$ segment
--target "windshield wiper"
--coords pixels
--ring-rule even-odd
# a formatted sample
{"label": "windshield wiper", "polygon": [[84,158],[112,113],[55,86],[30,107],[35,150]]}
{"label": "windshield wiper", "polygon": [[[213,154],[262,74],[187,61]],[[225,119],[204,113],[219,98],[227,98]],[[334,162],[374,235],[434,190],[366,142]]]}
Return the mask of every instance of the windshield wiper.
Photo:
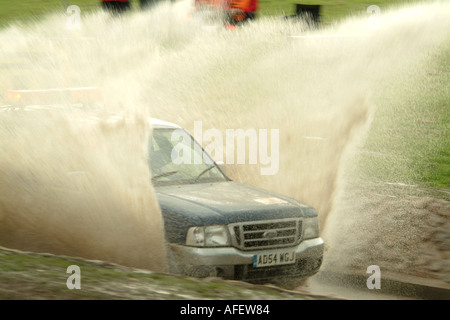
{"label": "windshield wiper", "polygon": [[194,181],[195,184],[200,178],[202,176],[207,172],[213,168],[217,167],[214,165],[211,166],[203,170],[197,177]]}
{"label": "windshield wiper", "polygon": [[178,171],[171,171],[169,172],[168,172],[156,175],[157,176],[152,177],[152,181],[153,181],[159,178],[164,177],[170,176],[174,174],[178,173]]}

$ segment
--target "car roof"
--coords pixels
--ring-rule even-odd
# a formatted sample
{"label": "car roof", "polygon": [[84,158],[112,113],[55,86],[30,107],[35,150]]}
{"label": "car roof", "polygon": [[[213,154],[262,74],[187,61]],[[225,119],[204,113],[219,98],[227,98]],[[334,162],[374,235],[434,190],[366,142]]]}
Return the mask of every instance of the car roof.
{"label": "car roof", "polygon": [[[84,103],[95,103],[102,100],[102,93],[97,87],[82,87],[78,88],[66,88],[34,90],[8,90],[5,96],[7,105],[0,105],[0,112],[8,111],[23,110],[59,109],[63,109],[84,106]],[[155,118],[150,118],[150,123],[153,128],[163,128],[180,129],[181,127],[173,123]],[[128,115],[112,112],[109,116],[110,120],[128,119]],[[64,101],[68,99],[73,102],[69,103],[59,103],[52,100],[57,98],[58,94],[62,97],[66,98]],[[86,114],[87,118],[93,119],[98,118],[95,109]],[[48,103],[48,101],[52,101],[55,103]]]}
{"label": "car roof", "polygon": [[150,118],[150,123],[152,127],[157,129],[162,128],[181,129],[181,127],[180,126],[173,123],[155,118]]}
{"label": "car roof", "polygon": [[[43,106],[37,105],[18,107],[8,105],[0,106],[0,112],[13,111],[21,110],[28,111],[37,110],[35,111],[42,110],[48,110],[52,109],[59,110],[66,108],[66,106],[52,105]],[[183,128],[174,123],[156,118],[150,117],[149,120],[152,128],[161,129],[165,128],[166,129],[181,129]],[[111,113],[109,120],[120,120],[127,119],[126,115],[115,113]],[[87,112],[86,118],[91,119],[99,119],[98,113],[94,112],[91,113]]]}

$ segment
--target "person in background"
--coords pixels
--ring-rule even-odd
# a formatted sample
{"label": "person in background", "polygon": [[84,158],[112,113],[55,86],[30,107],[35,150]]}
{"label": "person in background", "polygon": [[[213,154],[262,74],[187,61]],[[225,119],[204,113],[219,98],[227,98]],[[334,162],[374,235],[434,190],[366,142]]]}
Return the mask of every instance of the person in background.
{"label": "person in background", "polygon": [[246,21],[250,20],[254,20],[256,17],[256,12],[258,8],[258,0],[195,0],[194,2],[196,10],[202,10],[206,9],[213,10],[218,10],[224,12],[226,15],[226,25],[234,27]]}
{"label": "person in background", "polygon": [[105,10],[114,14],[121,14],[127,11],[131,8],[129,0],[119,0],[115,1],[111,0],[102,0],[102,8]]}
{"label": "person in background", "polygon": [[237,25],[243,22],[250,20],[254,20],[256,17],[256,12],[258,8],[258,0],[230,0],[230,10],[231,16],[230,23],[233,25]]}
{"label": "person in background", "polygon": [[140,4],[140,8],[143,9],[143,10],[148,9],[165,0],[139,0]]}

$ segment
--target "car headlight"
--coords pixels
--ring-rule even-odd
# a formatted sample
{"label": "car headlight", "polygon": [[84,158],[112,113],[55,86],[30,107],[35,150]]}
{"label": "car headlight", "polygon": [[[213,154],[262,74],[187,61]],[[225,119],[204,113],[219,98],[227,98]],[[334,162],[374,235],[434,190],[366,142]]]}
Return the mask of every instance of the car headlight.
{"label": "car headlight", "polygon": [[191,246],[207,247],[226,246],[230,246],[230,238],[228,230],[226,226],[222,225],[216,225],[214,226],[192,227],[187,231],[186,245]]}
{"label": "car headlight", "polygon": [[315,218],[305,218],[303,221],[303,238],[306,239],[316,238],[319,237],[319,222],[317,217],[313,217]]}

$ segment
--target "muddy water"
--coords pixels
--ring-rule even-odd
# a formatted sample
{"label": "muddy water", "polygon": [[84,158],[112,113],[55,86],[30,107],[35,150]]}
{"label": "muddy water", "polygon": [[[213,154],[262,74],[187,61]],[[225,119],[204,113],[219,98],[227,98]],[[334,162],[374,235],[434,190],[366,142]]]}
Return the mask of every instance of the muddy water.
{"label": "muddy water", "polygon": [[[372,98],[384,82],[398,80],[409,81],[399,72],[420,61],[444,39],[448,28],[449,5],[443,2],[414,6],[382,14],[377,29],[364,14],[318,30],[309,30],[304,24],[276,19],[263,19],[233,31],[209,25],[193,17],[189,2],[163,5],[150,12],[132,14],[119,18],[99,12],[82,15],[81,30],[66,30],[66,17],[51,16],[26,26],[14,25],[0,32],[0,42],[10,44],[0,52],[0,61],[11,65],[0,77],[1,89],[39,89],[95,86],[102,90],[103,100],[96,105],[96,120],[90,119],[92,109],[60,109],[56,111],[6,111],[1,115],[0,197],[0,244],[7,247],[82,256],[157,270],[166,270],[162,223],[146,163],[145,143],[150,129],[145,119],[151,116],[174,122],[192,130],[196,121],[202,121],[203,129],[279,129],[279,169],[275,175],[260,175],[262,164],[229,164],[227,170],[233,179],[268,189],[298,199],[317,208],[324,231],[334,230],[335,224],[327,224],[340,184],[343,163],[352,155],[352,147],[362,142],[376,108]],[[118,112],[132,118],[132,123],[109,122],[105,112]]]}

